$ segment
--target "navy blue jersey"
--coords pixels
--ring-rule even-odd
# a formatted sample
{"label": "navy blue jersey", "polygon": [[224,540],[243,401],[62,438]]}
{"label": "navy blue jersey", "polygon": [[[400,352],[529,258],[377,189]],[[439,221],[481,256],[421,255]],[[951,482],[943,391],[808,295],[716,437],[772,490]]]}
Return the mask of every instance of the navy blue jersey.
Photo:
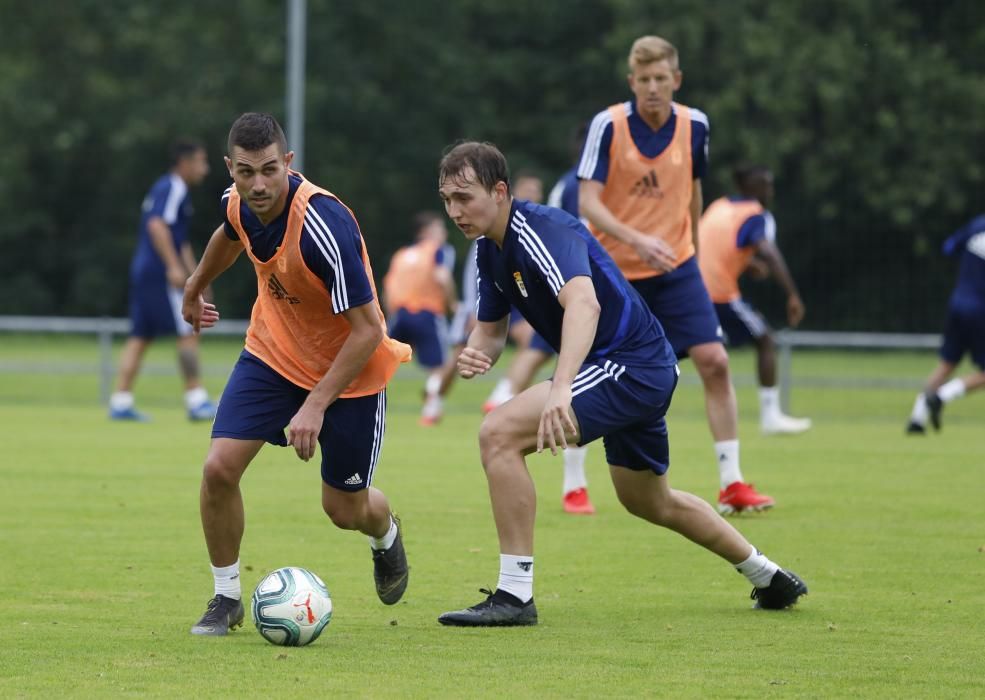
{"label": "navy blue jersey", "polygon": [[[332,291],[333,311],[337,313],[371,302],[374,296],[362,259],[362,239],[357,223],[347,208],[335,199],[316,193],[309,201],[301,236],[300,246],[303,259],[308,269],[323,281],[327,289]],[[269,260],[283,241],[292,200],[303,179],[292,173],[289,177],[289,190],[283,213],[265,226],[242,199],[240,218],[249,239],[252,252],[261,261]],[[228,188],[221,198],[225,234],[232,240],[240,240],[225,214],[229,193]]]}
{"label": "navy blue jersey", "polygon": [[960,261],[957,281],[952,296],[955,301],[980,304],[985,303],[985,215],[980,215],[950,236],[943,245],[943,252],[949,256],[959,256]]}
{"label": "navy blue jersey", "polygon": [[638,294],[628,283],[607,253],[582,223],[564,211],[522,200],[514,200],[501,250],[491,239],[479,239],[477,260],[479,281],[478,320],[488,322],[495,322],[509,315],[511,303],[556,352],[560,349],[564,309],[556,298],[567,281],[577,276],[587,276],[591,278],[601,310],[595,338],[586,360],[602,356],[624,355],[624,360],[654,366],[671,366],[677,363],[660,325]]}
{"label": "navy blue jersey", "polygon": [[[610,147],[613,135],[612,117],[607,108],[596,115],[591,122],[576,174],[581,179],[590,179],[605,183],[608,179]],[[648,158],[654,158],[664,151],[674,137],[677,115],[675,105],[667,122],[655,131],[639,116],[635,100],[626,103],[630,135],[642,155]],[[707,116],[699,110],[688,107],[691,116],[692,166],[694,179],[701,179],[705,176],[708,164],[709,124]]]}
{"label": "navy blue jersey", "polygon": [[573,167],[564,173],[551,190],[547,200],[547,205],[561,209],[576,217],[580,217],[579,207],[577,167]]}
{"label": "navy blue jersey", "polygon": [[192,214],[187,185],[181,177],[172,172],[161,177],[154,183],[142,203],[142,212],[138,232],[138,245],[131,262],[130,273],[132,279],[151,277],[165,280],[165,265],[153,246],[148,229],[149,220],[159,217],[170,229],[175,248],[179,253],[182,246],[187,240],[188,224]]}

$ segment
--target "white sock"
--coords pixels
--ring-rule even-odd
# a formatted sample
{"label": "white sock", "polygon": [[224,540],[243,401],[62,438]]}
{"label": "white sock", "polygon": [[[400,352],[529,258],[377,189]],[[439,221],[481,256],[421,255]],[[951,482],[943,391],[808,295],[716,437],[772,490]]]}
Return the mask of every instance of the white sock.
{"label": "white sock", "polygon": [[233,565],[222,567],[211,566],[214,579],[214,591],[215,595],[222,595],[226,597],[238,600],[242,598],[239,570],[240,563],[238,559]]}
{"label": "white sock", "polygon": [[916,397],[910,418],[911,422],[915,423],[922,426],[925,426],[928,420],[928,410],[924,394],[920,393]]}
{"label": "white sock", "polygon": [[718,462],[720,477],[720,487],[723,489],[735,482],[743,480],[739,464],[739,443],[738,439],[715,442],[714,445],[715,452]]}
{"label": "white sock", "polygon": [[525,603],[532,599],[533,573],[533,556],[520,556],[501,554],[500,573],[497,588],[513,595]]}
{"label": "white sock", "polygon": [[197,408],[209,400],[208,393],[204,387],[199,386],[185,392],[185,400],[186,406],[189,410]]}
{"label": "white sock", "polygon": [[118,391],[111,394],[109,405],[112,410],[121,411],[133,407],[134,403],[134,398],[131,392]]}
{"label": "white sock", "polygon": [[496,405],[500,405],[511,399],[513,396],[512,385],[509,379],[503,377],[498,383],[489,397],[488,401]]}
{"label": "white sock", "polygon": [[437,396],[440,390],[441,384],[441,374],[439,370],[438,372],[431,373],[428,377],[425,384],[425,393],[429,396]]}
{"label": "white sock", "polygon": [[940,387],[937,391],[938,397],[945,403],[947,403],[961,397],[965,394],[966,388],[963,380],[959,378],[955,378]]}
{"label": "white sock", "polygon": [[760,387],[759,392],[761,411],[761,422],[767,423],[776,419],[781,415],[779,388],[775,386],[771,387]]}
{"label": "white sock", "polygon": [[779,568],[778,565],[767,558],[754,547],[752,547],[752,554],[746,559],[734,567],[741,573],[757,588],[764,588],[768,586],[773,576]]}
{"label": "white sock", "polygon": [[390,522],[390,527],[386,534],[381,538],[369,537],[371,548],[378,551],[389,549],[392,545],[396,538],[398,530],[395,522],[391,515]]}
{"label": "white sock", "polygon": [[566,494],[577,489],[587,487],[587,480],[584,467],[587,454],[587,446],[580,447],[574,446],[570,446],[563,451],[564,469],[563,494]]}

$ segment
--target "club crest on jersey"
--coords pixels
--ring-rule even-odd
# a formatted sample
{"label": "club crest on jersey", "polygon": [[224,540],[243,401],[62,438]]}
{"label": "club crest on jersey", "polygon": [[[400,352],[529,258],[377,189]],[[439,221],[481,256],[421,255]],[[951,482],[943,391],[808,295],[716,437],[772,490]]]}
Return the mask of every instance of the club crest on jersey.
{"label": "club crest on jersey", "polygon": [[528,298],[528,294],[521,276],[520,272],[516,270],[513,274],[514,279],[519,290],[521,294],[524,298]]}

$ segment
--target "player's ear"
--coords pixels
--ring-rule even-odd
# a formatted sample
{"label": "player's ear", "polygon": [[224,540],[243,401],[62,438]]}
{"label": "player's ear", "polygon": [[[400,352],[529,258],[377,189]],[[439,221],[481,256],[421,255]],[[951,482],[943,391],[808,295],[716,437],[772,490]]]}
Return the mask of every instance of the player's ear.
{"label": "player's ear", "polygon": [[292,151],[290,151],[284,155],[284,161],[285,167],[289,167],[293,160],[295,153]]}
{"label": "player's ear", "polygon": [[233,165],[232,161],[228,156],[224,156],[224,161],[230,176],[233,177]]}
{"label": "player's ear", "polygon": [[674,91],[679,90],[682,84],[682,80],[683,76],[682,72],[679,70],[673,71],[674,85]]}

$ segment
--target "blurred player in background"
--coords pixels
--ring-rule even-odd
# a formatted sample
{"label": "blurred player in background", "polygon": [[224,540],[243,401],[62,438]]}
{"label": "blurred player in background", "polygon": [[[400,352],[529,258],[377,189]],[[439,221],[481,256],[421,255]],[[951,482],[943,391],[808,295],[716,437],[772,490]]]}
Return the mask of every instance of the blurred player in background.
{"label": "blurred player in background", "polygon": [[776,226],[774,218],[767,208],[774,194],[774,176],[767,167],[760,165],[743,165],[733,172],[738,195],[719,198],[708,207],[699,221],[699,267],[729,346],[740,346],[751,341],[756,347],[760,403],[760,423],[763,434],[796,434],[810,429],[811,420],[785,415],[782,411],[776,377],[776,350],[770,329],[762,315],[742,298],[738,278],[754,263],[761,262],[786,293],[787,322],[795,328],[804,316],[805,308],[782,254],[776,244]]}
{"label": "blurred player in background", "polygon": [[676,48],[660,37],[647,36],[636,39],[629,53],[629,85],[634,98],[600,112],[592,120],[578,169],[580,210],[596,236],[662,324],[677,357],[690,356],[703,382],[707,414],[720,475],[719,511],[727,513],[771,508],[775,501],[743,480],[739,458],[737,404],[718,320],[696,262],[697,222],[702,210],[702,180],[707,168],[709,122],[703,113],[672,101],[682,79]]}
{"label": "blurred player in background", "polygon": [[478,294],[476,259],[477,244],[473,242],[469,248],[464,260],[460,296],[455,314],[450,325],[449,332],[451,348],[444,365],[441,369],[438,395],[442,401],[451,389],[457,376],[457,358],[466,345],[468,337],[475,325]]}
{"label": "blurred player in background", "polygon": [[225,220],[213,234],[201,261],[184,288],[183,316],[196,330],[214,325],[219,316],[214,305],[205,302],[201,292],[245,251],[257,272],[258,293],[244,347],[222,394],[203,471],[200,495],[201,520],[213,572],[215,594],[191,634],[221,637],[244,621],[238,556],[245,526],[244,506],[239,484],[246,469],[265,443],[293,447],[298,457],[307,463],[321,446],[322,508],[337,527],[367,534],[373,558],[376,592],[383,604],[396,604],[406,589],[409,571],[399,526],[385,495],[371,485],[385,434],[386,385],[400,363],[410,360],[411,348],[387,337],[364,241],[353,214],[338,198],[289,169],[293,157],[279,123],[269,114],[245,113],[231,127],[225,161],[234,183],[224,194]]}
{"label": "blurred player in background", "polygon": [[209,171],[206,151],[199,142],[180,138],[173,145],[171,151],[172,168],[156,181],[143,201],[137,248],[130,265],[129,282],[129,314],[131,325],[130,336],[123,347],[115,392],[110,396],[109,417],[115,420],[147,421],[149,417],[136,409],[132,391],[145,353],[154,338],[177,335],[178,364],[185,383],[185,403],[189,420],[212,420],[216,410],[201,382],[198,338],[181,316],[181,297],[185,282],[197,263],[188,238],[188,227],[192,212],[188,189],[201,183]]}
{"label": "blurred player in background", "polygon": [[760,607],[780,609],[794,604],[808,589],[801,580],[766,558],[703,500],[668,485],[669,445],[665,417],[679,374],[675,355],[656,318],[583,223],[565,212],[511,197],[507,161],[493,144],[466,142],[451,149],[440,162],[439,191],[448,214],[469,240],[478,240],[479,298],[478,321],[458,362],[463,379],[488,372],[503,351],[511,305],[518,309],[559,354],[553,379],[534,385],[487,415],[480,429],[479,444],[500,546],[500,573],[496,589],[475,606],[442,614],[439,623],[454,626],[514,626],[538,624],[538,614],[533,600],[535,491],[524,457],[547,446],[552,452],[603,437],[611,478],[620,501],[632,515],[673,530],[727,560],[749,579]]}
{"label": "blurred player in background", "polygon": [[[985,385],[985,215],[979,215],[944,241],[943,251],[946,255],[960,258],[957,282],[949,300],[939,363],[927,378],[924,392],[917,396],[906,431],[911,434],[923,434],[929,421],[935,430],[940,430],[943,405]],[[949,379],[967,351],[979,371],[958,378]]]}
{"label": "blurred player in background", "polygon": [[454,248],[447,244],[447,230],[444,217],[436,212],[425,211],[417,214],[414,220],[414,243],[398,250],[391,259],[384,281],[384,303],[389,321],[388,332],[393,339],[407,343],[414,349],[417,361],[429,374],[425,382],[424,403],[419,421],[421,425],[429,426],[438,422],[442,417],[443,403],[441,391],[442,373],[448,339],[447,313],[456,306],[455,287],[452,271],[454,266]]}

